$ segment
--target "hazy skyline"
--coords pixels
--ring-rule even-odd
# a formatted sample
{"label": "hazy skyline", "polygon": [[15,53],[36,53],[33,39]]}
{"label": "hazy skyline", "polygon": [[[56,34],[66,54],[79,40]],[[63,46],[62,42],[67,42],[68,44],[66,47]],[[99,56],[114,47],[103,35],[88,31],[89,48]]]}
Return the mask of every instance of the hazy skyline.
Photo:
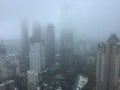
{"label": "hazy skyline", "polygon": [[[72,25],[73,28],[75,32],[77,32],[78,35],[83,38],[95,39],[99,39],[108,37],[108,35],[112,33],[117,33],[119,36],[120,30],[120,5],[119,6],[120,1],[118,0],[98,0],[100,1],[92,0],[0,0],[0,39],[19,39],[21,36],[21,20],[24,18],[28,19],[29,29],[31,31],[34,21],[38,21],[42,24],[41,25],[43,29],[49,23],[53,23],[57,33],[61,29],[63,22],[66,24],[63,24],[68,26],[68,27]],[[67,8],[67,13],[65,9],[65,8]]]}

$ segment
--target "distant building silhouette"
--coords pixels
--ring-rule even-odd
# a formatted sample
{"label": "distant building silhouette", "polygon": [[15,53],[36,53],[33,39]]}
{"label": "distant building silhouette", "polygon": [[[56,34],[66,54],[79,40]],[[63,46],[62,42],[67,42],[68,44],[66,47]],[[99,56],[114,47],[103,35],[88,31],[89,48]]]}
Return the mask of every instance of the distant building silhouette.
{"label": "distant building silhouette", "polygon": [[40,42],[42,40],[41,35],[41,27],[39,23],[38,22],[34,22],[33,26],[33,30],[32,35],[33,33],[33,38],[34,40],[32,41]]}
{"label": "distant building silhouette", "polygon": [[61,35],[60,40],[61,38],[60,45],[60,61],[62,66],[69,66],[73,65],[73,60],[74,62],[73,57],[73,32],[70,30],[66,30],[61,32]]}
{"label": "distant building silhouette", "polygon": [[28,69],[29,65],[29,44],[28,31],[28,25],[27,21],[23,21],[21,27],[22,27],[21,31],[22,29],[22,44],[21,57],[21,63],[25,65],[25,67],[27,67]]}
{"label": "distant building silhouette", "polygon": [[120,84],[118,84],[120,80],[120,42],[116,35],[114,34],[112,35],[111,35],[109,39],[108,38],[107,42],[101,43],[98,45],[97,58],[97,65],[96,80],[96,90],[119,90],[118,87],[119,89],[118,85]]}
{"label": "distant building silhouette", "polygon": [[45,43],[46,47],[46,64],[49,66],[54,65],[56,61],[55,60],[55,29],[53,25],[54,24],[48,24],[48,25],[46,29],[46,37],[45,35],[46,39]]}
{"label": "distant building silhouette", "polygon": [[83,56],[87,55],[90,51],[90,44],[87,44],[89,43],[82,40],[78,40],[80,41],[76,41],[74,44],[74,54],[81,56]]}
{"label": "distant building silhouette", "polygon": [[3,42],[1,42],[0,45],[0,81],[2,81],[8,78],[7,68],[6,55],[6,50],[5,46]]}

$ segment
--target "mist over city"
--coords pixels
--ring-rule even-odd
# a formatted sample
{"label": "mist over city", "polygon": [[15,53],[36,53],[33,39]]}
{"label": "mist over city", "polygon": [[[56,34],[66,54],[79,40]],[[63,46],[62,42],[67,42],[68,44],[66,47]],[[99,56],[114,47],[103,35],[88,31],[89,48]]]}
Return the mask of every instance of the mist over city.
{"label": "mist over city", "polygon": [[[56,29],[56,33],[60,31],[62,22],[67,22],[72,23],[74,30],[75,31],[80,34],[80,35],[83,39],[84,37],[93,39],[97,36],[100,36],[97,38],[103,39],[101,38],[107,37],[112,33],[119,33],[119,20],[120,13],[119,8],[120,10],[120,4],[119,6],[120,1],[118,0],[115,1],[111,0],[97,0],[99,1],[90,0],[48,0],[50,1],[46,0],[17,0],[13,1],[7,0],[1,0],[0,3],[1,8],[0,11],[0,27],[1,31],[0,33],[1,38],[6,39],[12,39],[16,38],[20,39],[21,25],[21,20],[25,18],[26,19],[27,19],[29,26],[29,31],[31,31],[33,22],[36,21],[40,22],[42,28],[43,27],[44,28],[48,23],[52,23],[54,24]],[[68,25],[70,24],[65,23]],[[99,32],[99,35],[95,35],[98,34]]]}
{"label": "mist over city", "polygon": [[0,0],[0,90],[120,90],[120,24],[120,1],[118,0],[64,0]]}

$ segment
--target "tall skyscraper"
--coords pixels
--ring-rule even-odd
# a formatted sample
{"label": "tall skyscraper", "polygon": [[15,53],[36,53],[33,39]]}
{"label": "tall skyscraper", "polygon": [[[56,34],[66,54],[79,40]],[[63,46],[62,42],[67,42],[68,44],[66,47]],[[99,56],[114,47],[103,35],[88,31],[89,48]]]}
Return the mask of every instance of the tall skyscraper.
{"label": "tall skyscraper", "polygon": [[120,90],[118,89],[117,89],[119,84],[120,78],[120,42],[116,35],[112,34],[114,35],[111,35],[109,39],[108,38],[107,42],[101,43],[98,45],[97,58],[97,64],[96,79],[96,90]]}
{"label": "tall skyscraper", "polygon": [[61,65],[65,66],[69,66],[73,65],[73,32],[70,30],[65,30],[61,32],[61,36],[60,47],[60,56],[61,58],[60,57]]}
{"label": "tall skyscraper", "polygon": [[50,66],[54,64],[55,64],[55,30],[53,24],[48,24],[46,31],[46,43],[45,41],[46,45],[46,62],[49,67],[50,64]]}
{"label": "tall skyscraper", "polygon": [[74,64],[73,61],[74,61],[73,58],[73,24],[74,26],[72,19],[71,18],[72,12],[70,10],[71,8],[69,4],[65,3],[65,5],[64,3],[61,9],[61,27],[60,42],[60,60],[61,66],[69,67],[69,68]]}
{"label": "tall skyscraper", "polygon": [[27,80],[28,86],[28,90],[37,90],[37,87],[40,81],[40,79],[41,75],[40,75],[44,69],[45,67],[45,53],[44,55],[45,52],[44,47],[44,43],[41,39],[40,36],[42,35],[39,34],[37,34],[42,32],[38,31],[42,29],[38,27],[40,26],[38,24],[37,26],[32,29],[36,31],[34,32],[38,32],[38,33],[33,33],[33,36],[31,40],[30,51],[30,56],[29,54],[30,58],[30,69],[27,73]]}
{"label": "tall skyscraper", "polygon": [[28,26],[26,21],[23,21],[22,24],[22,44],[21,57],[21,63],[25,65],[25,67],[27,67],[28,69],[29,65],[29,45],[28,32]]}

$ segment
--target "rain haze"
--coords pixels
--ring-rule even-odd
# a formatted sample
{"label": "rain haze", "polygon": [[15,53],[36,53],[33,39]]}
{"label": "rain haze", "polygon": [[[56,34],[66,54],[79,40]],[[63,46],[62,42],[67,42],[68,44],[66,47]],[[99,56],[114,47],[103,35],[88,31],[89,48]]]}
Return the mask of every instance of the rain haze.
{"label": "rain haze", "polygon": [[0,90],[120,90],[120,0],[0,0]]}
{"label": "rain haze", "polygon": [[[33,26],[34,21],[39,21],[43,29],[48,23],[53,23],[55,27],[55,30],[57,34],[58,35],[63,23],[66,22],[70,22],[63,25],[72,25],[68,23],[72,23],[73,30],[79,35],[79,37],[88,39],[96,39],[100,40],[107,37],[112,33],[118,33],[119,35],[120,29],[120,24],[119,26],[120,20],[120,4],[119,6],[120,1],[118,0],[93,0],[0,0],[0,38],[3,39],[20,39],[21,35],[21,22],[24,17],[27,21],[29,26],[29,31],[31,31],[31,27]],[[67,9],[67,10],[64,9],[68,8]],[[96,37],[97,35],[97,39]]]}

